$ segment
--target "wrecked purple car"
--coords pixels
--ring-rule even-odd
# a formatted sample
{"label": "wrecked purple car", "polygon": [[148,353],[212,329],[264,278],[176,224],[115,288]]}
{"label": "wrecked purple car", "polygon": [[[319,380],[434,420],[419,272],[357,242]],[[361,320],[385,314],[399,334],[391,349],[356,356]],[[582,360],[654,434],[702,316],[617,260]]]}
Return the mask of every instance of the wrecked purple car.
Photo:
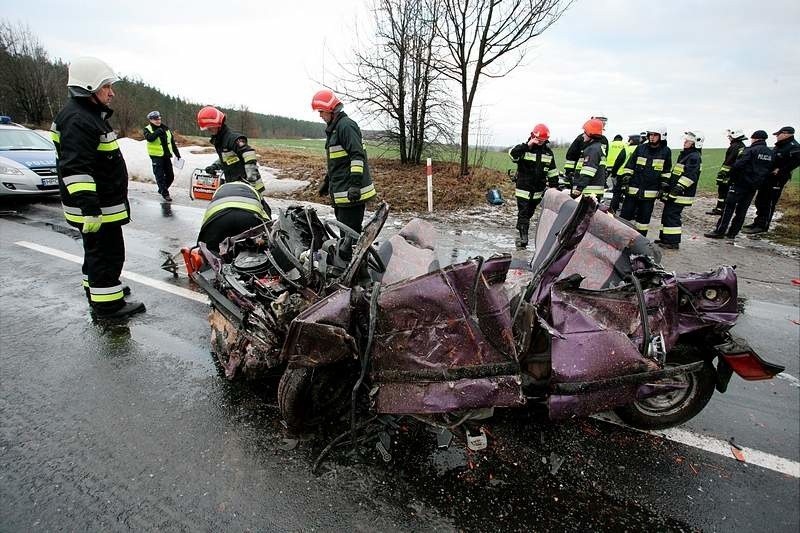
{"label": "wrecked purple car", "polygon": [[417,218],[391,238],[375,244],[389,211],[383,203],[358,238],[334,222],[322,223],[311,208],[292,207],[271,223],[226,240],[219,257],[203,252],[210,268],[192,275],[211,298],[212,347],[227,377],[261,378],[270,373],[281,373],[277,396],[281,412],[289,429],[302,431],[349,410],[353,429],[360,415],[408,415],[438,427],[454,428],[467,420],[489,416],[495,408],[523,408],[534,404],[544,406],[552,421],[614,409],[625,422],[640,428],[666,428],[690,419],[706,406],[714,391],[725,392],[733,372],[748,380],[769,379],[784,369],[761,359],[745,342],[728,333],[738,318],[736,273],[732,267],[721,266],[704,273],[677,274],[663,270],[649,241],[627,225],[600,211],[592,197],[575,201],[568,194],[548,189],[543,200],[536,233],[534,258],[523,269],[511,268],[511,255],[480,257],[441,268],[436,259],[434,229]]}

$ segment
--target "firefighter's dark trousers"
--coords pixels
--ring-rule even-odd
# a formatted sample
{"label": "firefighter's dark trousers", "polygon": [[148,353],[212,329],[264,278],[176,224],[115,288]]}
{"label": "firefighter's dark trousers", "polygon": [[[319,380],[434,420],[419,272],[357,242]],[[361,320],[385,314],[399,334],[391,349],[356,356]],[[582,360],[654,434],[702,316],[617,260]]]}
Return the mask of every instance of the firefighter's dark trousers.
{"label": "firefighter's dark trousers", "polygon": [[167,196],[169,192],[169,188],[172,184],[174,180],[174,174],[170,157],[162,156],[164,157],[151,157],[153,171],[158,189],[159,194],[163,196]]}
{"label": "firefighter's dark trousers", "polygon": [[125,258],[125,248],[122,230],[122,226],[117,224],[103,224],[98,232],[92,233],[81,233],[84,247],[84,260],[82,268],[84,279],[88,281],[88,294],[91,307],[102,313],[115,311],[124,305],[124,296],[120,278]]}
{"label": "firefighter's dark trousers", "polygon": [[633,223],[635,228],[641,235],[646,236],[648,231],[650,221],[654,207],[655,199],[641,199],[637,196],[626,195],[623,202],[620,217]]}
{"label": "firefighter's dark trousers", "polygon": [[361,204],[349,205],[346,207],[338,206],[334,206],[334,212],[336,220],[349,227],[360,234],[362,230],[362,227],[365,210],[365,203],[359,203]]}
{"label": "firefighter's dark trousers", "polygon": [[743,225],[747,211],[756,193],[756,190],[743,185],[732,185],[730,188],[724,203],[723,213],[719,220],[715,229],[715,233],[724,234],[730,237],[735,237],[739,232]]}
{"label": "firefighter's dark trousers", "polygon": [[516,228],[520,230],[524,228],[526,232],[536,208],[541,201],[541,198],[531,199],[516,197],[518,211]]}
{"label": "firefighter's dark trousers", "polygon": [[674,244],[679,244],[681,241],[682,227],[682,212],[685,206],[674,202],[665,202],[661,219],[661,225],[659,238],[663,243]]}
{"label": "firefighter's dark trousers", "polygon": [[753,224],[768,231],[778,202],[781,196],[784,187],[787,181],[782,178],[771,175],[767,177],[764,183],[758,190],[755,200],[756,216]]}
{"label": "firefighter's dark trousers", "polygon": [[718,198],[714,209],[723,210],[727,195],[730,188],[730,185],[726,178],[725,182],[718,181]]}

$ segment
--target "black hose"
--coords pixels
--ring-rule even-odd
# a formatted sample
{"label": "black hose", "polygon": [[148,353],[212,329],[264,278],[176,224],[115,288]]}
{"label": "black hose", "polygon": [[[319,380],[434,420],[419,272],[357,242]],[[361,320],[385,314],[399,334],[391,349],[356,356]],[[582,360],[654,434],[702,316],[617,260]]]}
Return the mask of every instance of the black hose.
{"label": "black hose", "polygon": [[651,336],[649,326],[649,322],[647,314],[647,309],[642,287],[640,282],[634,273],[631,273],[628,277],[630,278],[636,290],[637,297],[641,318],[643,334],[643,342],[642,344],[641,353],[644,357],[648,357],[648,349],[650,344]]}
{"label": "black hose", "polygon": [[369,315],[367,342],[363,353],[361,356],[361,368],[359,377],[352,390],[351,395],[351,430],[352,438],[355,446],[355,436],[356,428],[355,419],[357,394],[365,378],[372,347],[377,314],[378,298],[380,294],[381,282],[375,282],[372,287],[372,291],[370,296]]}
{"label": "black hose", "polygon": [[[348,435],[352,434],[351,429],[348,430],[337,436],[324,448],[317,458],[312,468],[312,473],[316,473],[321,463],[327,454]],[[364,427],[373,422],[379,417],[375,415],[361,424],[360,427]]]}

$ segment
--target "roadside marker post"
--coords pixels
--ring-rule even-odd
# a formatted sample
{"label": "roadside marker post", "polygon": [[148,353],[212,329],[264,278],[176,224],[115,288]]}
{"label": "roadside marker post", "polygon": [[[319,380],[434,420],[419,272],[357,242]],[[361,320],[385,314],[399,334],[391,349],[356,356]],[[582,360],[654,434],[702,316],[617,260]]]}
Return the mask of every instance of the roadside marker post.
{"label": "roadside marker post", "polygon": [[433,208],[432,183],[432,162],[431,158],[427,158],[427,194],[428,208],[428,212],[432,212]]}

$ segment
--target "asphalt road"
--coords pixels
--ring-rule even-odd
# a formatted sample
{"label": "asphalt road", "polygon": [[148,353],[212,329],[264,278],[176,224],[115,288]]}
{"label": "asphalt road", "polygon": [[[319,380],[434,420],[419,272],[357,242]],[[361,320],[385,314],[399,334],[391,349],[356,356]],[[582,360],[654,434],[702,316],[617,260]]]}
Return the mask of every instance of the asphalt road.
{"label": "asphalt road", "polygon": [[[699,439],[693,446],[595,419],[548,424],[531,412],[502,413],[489,422],[489,447],[483,452],[466,452],[460,445],[438,451],[433,436],[410,424],[402,425],[393,442],[388,464],[369,446],[358,455],[337,449],[314,476],[310,468],[329,438],[320,436],[294,443],[280,426],[273,385],[230,384],[220,376],[208,350],[207,305],[139,282],[130,282],[136,298],[145,301],[149,310],[124,326],[102,327],[91,322],[80,284],[80,268],[63,255],[82,256],[79,237],[64,224],[57,201],[1,206],[19,213],[0,217],[0,529],[6,531],[69,530],[357,530],[477,530],[562,531],[617,530],[798,531],[800,483],[794,471],[800,458],[800,387],[791,377],[754,384],[735,378],[727,394],[715,394],[706,410],[680,430]],[[174,280],[160,268],[160,249],[173,251],[195,239],[203,207],[177,201],[166,213],[152,192],[133,192],[134,221],[125,230],[128,257],[125,270],[180,288],[190,288],[186,278]],[[750,298],[737,330],[767,359],[786,365],[788,375],[798,377],[798,307]],[[788,460],[768,468],[740,462],[706,444],[730,439],[773,460]]]}

